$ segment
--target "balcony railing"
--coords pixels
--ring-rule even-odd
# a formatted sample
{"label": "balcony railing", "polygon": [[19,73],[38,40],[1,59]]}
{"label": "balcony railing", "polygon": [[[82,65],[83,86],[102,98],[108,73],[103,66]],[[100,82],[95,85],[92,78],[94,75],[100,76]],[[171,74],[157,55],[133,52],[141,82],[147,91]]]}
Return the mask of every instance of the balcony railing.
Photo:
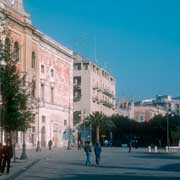
{"label": "balcony railing", "polygon": [[105,101],[101,101],[101,103],[105,106],[109,108],[114,108],[114,105],[112,103]]}
{"label": "balcony railing", "polygon": [[92,98],[92,101],[95,102],[93,103],[98,102],[98,96],[97,98],[96,96]]}
{"label": "balcony railing", "polygon": [[103,90],[99,87],[97,86],[96,86],[92,88],[94,89],[92,90],[97,90],[99,92]]}
{"label": "balcony railing", "polygon": [[103,89],[103,93],[108,96],[112,98],[114,98],[114,94],[108,90],[107,89]]}

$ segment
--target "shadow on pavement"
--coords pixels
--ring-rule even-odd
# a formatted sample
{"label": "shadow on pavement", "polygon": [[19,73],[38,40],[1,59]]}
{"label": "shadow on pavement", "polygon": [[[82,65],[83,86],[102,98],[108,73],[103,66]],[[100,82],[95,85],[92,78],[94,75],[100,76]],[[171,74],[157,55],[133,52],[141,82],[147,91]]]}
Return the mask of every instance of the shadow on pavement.
{"label": "shadow on pavement", "polygon": [[74,175],[70,175],[66,177],[51,178],[47,177],[35,176],[28,177],[31,178],[33,180],[38,179],[47,180],[45,179],[50,180],[93,180],[91,179],[96,180],[175,180],[179,179],[176,177],[164,177],[144,176],[128,175],[92,175],[88,174],[84,175],[80,174],[76,174]]}
{"label": "shadow on pavement", "polygon": [[180,164],[171,164],[163,166],[159,169],[162,171],[167,171],[176,172],[180,172]]}
{"label": "shadow on pavement", "polygon": [[132,157],[137,158],[141,158],[145,159],[143,158],[152,159],[160,159],[175,160],[180,159],[180,156],[179,155],[175,155],[163,154],[146,154],[146,156],[132,156]]}
{"label": "shadow on pavement", "polygon": [[[162,166],[158,168],[149,168],[143,167],[131,166],[133,167],[129,166],[119,166],[103,165],[98,165],[100,166],[94,165],[89,166],[93,168],[106,169],[118,169],[133,170],[148,171],[164,171],[168,172],[166,171],[173,172],[180,172],[180,164],[176,164],[178,163],[174,164],[170,164]],[[84,162],[76,162],[78,163],[72,162],[73,163],[63,162],[62,161],[59,163],[64,164],[71,166],[77,166],[75,167],[79,166],[83,167],[84,166],[85,168]]]}

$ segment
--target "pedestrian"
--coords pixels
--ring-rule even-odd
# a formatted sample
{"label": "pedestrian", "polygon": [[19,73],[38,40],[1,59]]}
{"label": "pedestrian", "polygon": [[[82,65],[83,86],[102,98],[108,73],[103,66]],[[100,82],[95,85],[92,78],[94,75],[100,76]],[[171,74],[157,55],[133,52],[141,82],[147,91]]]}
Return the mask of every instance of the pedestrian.
{"label": "pedestrian", "polygon": [[132,148],[132,144],[131,140],[129,140],[129,144],[128,145],[129,149],[129,153],[130,153]]}
{"label": "pedestrian", "polygon": [[100,144],[98,143],[96,143],[94,147],[94,149],[96,160],[96,164],[99,165],[100,164],[101,154],[102,150]]}
{"label": "pedestrian", "polygon": [[86,156],[86,160],[85,164],[86,166],[91,165],[91,155],[92,149],[91,148],[90,143],[91,142],[87,141],[85,143],[84,149]]}
{"label": "pedestrian", "polygon": [[81,143],[82,142],[78,141],[78,150],[81,150]]}
{"label": "pedestrian", "polygon": [[3,153],[2,155],[3,151],[3,147],[1,142],[0,144],[0,176],[1,174],[2,164],[3,160],[2,162],[3,158],[2,159],[3,155]]}
{"label": "pedestrian", "polygon": [[7,145],[3,146],[2,159],[3,157],[2,166],[1,172],[4,173],[6,167],[6,173],[9,174],[10,168],[11,159],[13,155],[12,150],[12,146],[9,141],[8,143],[7,141]]}
{"label": "pedestrian", "polygon": [[49,140],[48,145],[50,151],[52,148],[52,144],[53,144],[52,140]]}

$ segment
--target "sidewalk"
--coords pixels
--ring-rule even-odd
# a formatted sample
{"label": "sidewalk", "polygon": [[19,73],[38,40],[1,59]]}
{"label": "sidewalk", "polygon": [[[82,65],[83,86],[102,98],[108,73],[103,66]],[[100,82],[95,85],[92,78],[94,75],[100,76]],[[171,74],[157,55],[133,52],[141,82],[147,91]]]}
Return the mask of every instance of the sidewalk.
{"label": "sidewalk", "polygon": [[[35,149],[30,149],[32,150],[27,150],[27,154],[28,158],[29,159],[25,160],[16,159],[16,162],[14,163],[12,158],[11,162],[11,166],[9,175],[4,175],[0,176],[0,180],[13,180],[17,177],[19,176],[41,160],[45,158],[49,155],[50,151],[47,149],[42,149],[42,151],[37,153]],[[16,157],[20,158],[22,150],[16,150]]]}

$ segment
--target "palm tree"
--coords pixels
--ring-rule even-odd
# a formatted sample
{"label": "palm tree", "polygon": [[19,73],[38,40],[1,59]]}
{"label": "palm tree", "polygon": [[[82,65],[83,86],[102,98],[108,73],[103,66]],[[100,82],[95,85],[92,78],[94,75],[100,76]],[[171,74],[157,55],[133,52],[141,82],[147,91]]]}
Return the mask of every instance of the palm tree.
{"label": "palm tree", "polygon": [[107,116],[106,116],[101,112],[94,112],[86,118],[85,123],[87,125],[89,125],[95,129],[96,135],[96,143],[99,143],[100,141],[100,130],[103,129],[108,129],[112,127],[112,121],[109,120]]}

